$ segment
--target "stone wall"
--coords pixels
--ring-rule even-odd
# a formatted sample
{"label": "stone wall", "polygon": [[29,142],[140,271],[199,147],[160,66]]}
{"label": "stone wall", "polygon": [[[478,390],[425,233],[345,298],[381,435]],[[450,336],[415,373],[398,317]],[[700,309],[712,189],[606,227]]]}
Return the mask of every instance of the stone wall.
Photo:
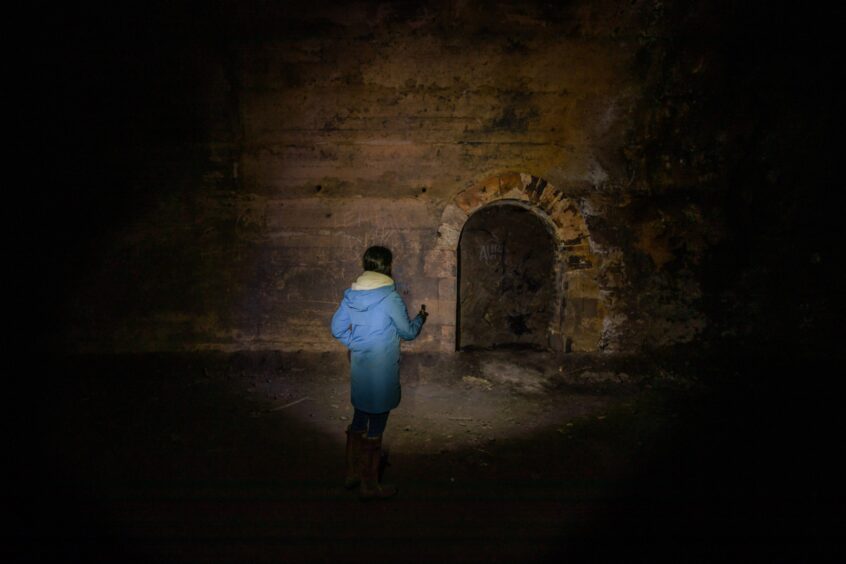
{"label": "stone wall", "polygon": [[36,260],[63,280],[43,303],[57,321],[51,331],[52,346],[68,350],[117,351],[220,349],[340,350],[326,328],[342,292],[358,274],[361,253],[372,243],[393,248],[398,286],[411,312],[425,302],[432,314],[422,335],[408,350],[453,350],[455,342],[455,253],[467,215],[494,200],[516,200],[553,224],[558,239],[556,281],[566,307],[555,314],[563,348],[571,350],[638,350],[695,341],[713,330],[726,332],[719,303],[738,286],[713,285],[712,269],[728,260],[724,248],[737,226],[730,213],[739,158],[761,116],[754,111],[753,89],[736,89],[733,45],[747,33],[744,20],[719,3],[625,2],[609,1],[572,3],[364,2],[352,6],[311,1],[294,7],[218,5],[202,16],[175,8],[157,8],[121,21],[127,29],[80,17],[77,46],[57,66],[66,80],[45,80],[58,90],[63,120],[50,121],[51,140],[69,148],[57,158],[48,217],[54,226],[76,234]]}

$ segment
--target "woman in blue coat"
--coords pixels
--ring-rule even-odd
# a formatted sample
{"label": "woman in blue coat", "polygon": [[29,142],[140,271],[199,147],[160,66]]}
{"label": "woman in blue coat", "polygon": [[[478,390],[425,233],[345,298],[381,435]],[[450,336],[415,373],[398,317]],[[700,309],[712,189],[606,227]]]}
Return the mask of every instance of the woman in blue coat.
{"label": "woman in blue coat", "polygon": [[417,337],[427,316],[424,305],[413,320],[409,320],[405,304],[397,292],[391,275],[392,253],[384,247],[375,246],[367,249],[363,258],[364,273],[347,290],[331,322],[332,336],[349,349],[351,366],[351,399],[354,409],[353,422],[347,427],[347,477],[345,485],[348,489],[359,485],[359,493],[362,500],[390,497],[396,493],[396,487],[380,484],[378,480],[382,438],[389,412],[399,404],[401,396],[399,373],[400,340],[412,340]]}

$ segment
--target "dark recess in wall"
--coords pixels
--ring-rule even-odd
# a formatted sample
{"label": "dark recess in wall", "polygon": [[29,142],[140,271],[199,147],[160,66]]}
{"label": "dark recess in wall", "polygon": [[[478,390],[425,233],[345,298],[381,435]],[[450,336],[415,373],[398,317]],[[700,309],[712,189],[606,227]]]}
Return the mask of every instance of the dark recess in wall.
{"label": "dark recess in wall", "polygon": [[489,348],[520,347],[545,349],[549,346],[555,279],[553,264],[555,257],[554,240],[538,217],[528,210],[514,205],[496,205],[480,209],[472,215],[465,225],[459,246],[460,257],[458,275],[459,299],[459,348]]}

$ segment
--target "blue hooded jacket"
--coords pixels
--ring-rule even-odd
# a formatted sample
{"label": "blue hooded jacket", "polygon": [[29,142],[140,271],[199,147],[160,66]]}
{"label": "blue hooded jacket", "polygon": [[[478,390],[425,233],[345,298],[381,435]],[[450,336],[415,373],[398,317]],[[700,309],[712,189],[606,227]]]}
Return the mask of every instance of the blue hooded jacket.
{"label": "blue hooded jacket", "polygon": [[351,401],[355,408],[370,413],[383,413],[393,409],[400,403],[401,393],[399,374],[400,340],[413,340],[419,334],[424,319],[419,315],[409,321],[405,304],[395,289],[394,281],[386,275],[366,270],[351,287],[345,291],[340,305],[332,318],[331,327],[333,337],[351,350]]}

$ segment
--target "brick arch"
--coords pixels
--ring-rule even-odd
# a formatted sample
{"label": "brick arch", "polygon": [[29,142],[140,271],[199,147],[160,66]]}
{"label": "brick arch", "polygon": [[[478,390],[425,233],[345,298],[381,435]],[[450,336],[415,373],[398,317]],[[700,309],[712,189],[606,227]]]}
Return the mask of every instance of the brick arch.
{"label": "brick arch", "polygon": [[[437,255],[430,258],[450,267],[438,284],[443,294],[440,298],[444,310],[442,332],[444,348],[454,347],[455,341],[457,273],[455,267],[460,236],[467,219],[476,211],[490,204],[511,202],[534,211],[552,230],[557,248],[555,256],[555,286],[556,306],[549,329],[550,343],[553,349],[563,351],[594,351],[599,349],[604,314],[597,280],[598,262],[591,249],[588,229],[577,203],[539,177],[518,173],[508,173],[494,176],[456,194],[443,211],[438,232]],[[453,305],[450,316],[449,300],[451,296]]]}

